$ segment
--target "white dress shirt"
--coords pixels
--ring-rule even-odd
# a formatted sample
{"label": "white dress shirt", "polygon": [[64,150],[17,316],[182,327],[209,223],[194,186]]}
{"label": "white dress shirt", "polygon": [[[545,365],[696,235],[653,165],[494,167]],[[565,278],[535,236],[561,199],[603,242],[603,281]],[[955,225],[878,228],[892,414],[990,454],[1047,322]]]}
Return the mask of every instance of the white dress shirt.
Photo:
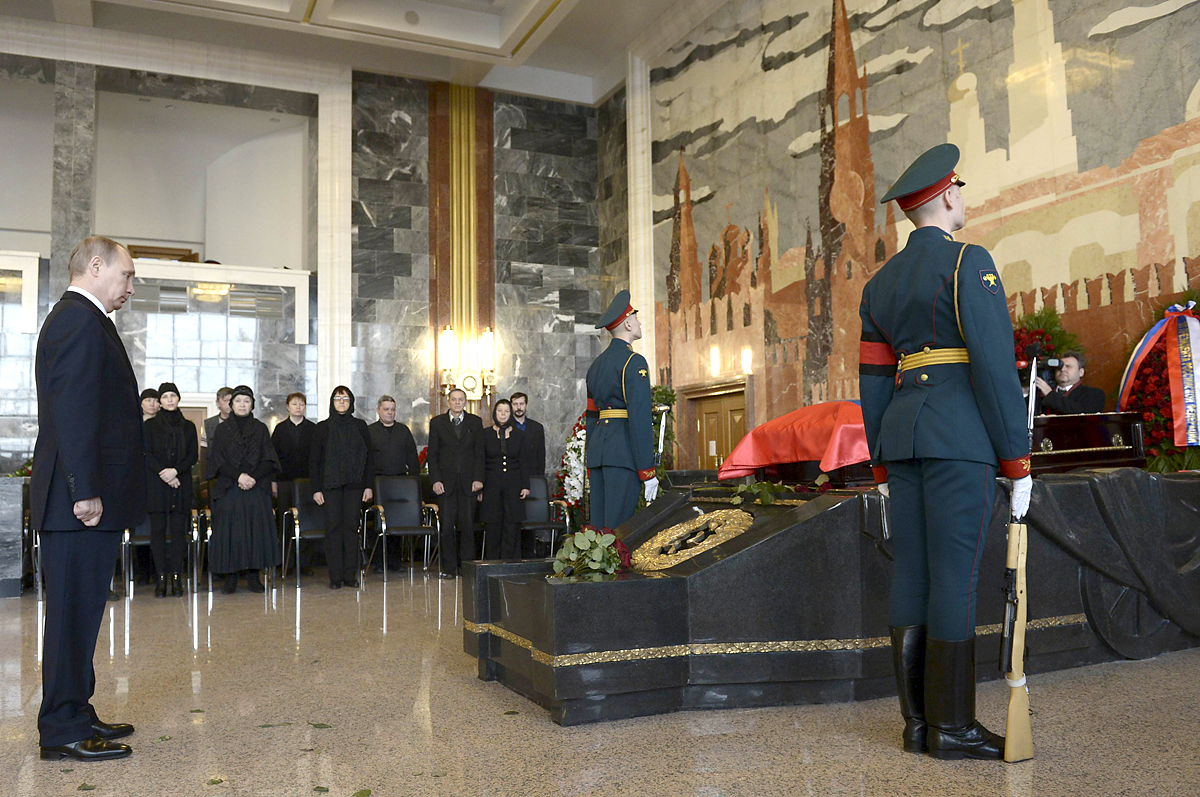
{"label": "white dress shirt", "polygon": [[85,289],[74,285],[70,285],[67,290],[73,292],[80,294],[88,299],[106,316],[112,321],[114,314],[106,311],[103,305],[98,298]]}

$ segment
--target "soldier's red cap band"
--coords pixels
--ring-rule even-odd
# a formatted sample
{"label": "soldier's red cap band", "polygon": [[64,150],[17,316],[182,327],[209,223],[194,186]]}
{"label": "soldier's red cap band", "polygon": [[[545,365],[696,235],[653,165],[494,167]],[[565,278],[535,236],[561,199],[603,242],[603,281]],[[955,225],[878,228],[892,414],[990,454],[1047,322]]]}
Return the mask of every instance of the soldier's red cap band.
{"label": "soldier's red cap band", "polygon": [[887,482],[887,468],[884,466],[872,466],[871,468],[876,484],[883,484]]}
{"label": "soldier's red cap band", "polygon": [[599,410],[595,403],[593,398],[589,397],[587,400],[586,409],[588,411],[594,412]]}
{"label": "soldier's red cap band", "polygon": [[1012,479],[1018,479],[1030,475],[1030,456],[1026,455],[1025,457],[1017,459],[1007,460],[1003,459],[999,460],[999,468],[1002,476]]}
{"label": "soldier's red cap band", "polygon": [[646,481],[652,478],[656,475],[656,468],[649,468],[638,471],[639,480]]}
{"label": "soldier's red cap band", "polygon": [[617,327],[622,322],[634,311],[632,305],[627,305],[624,311],[611,323],[604,328],[610,331]]}
{"label": "soldier's red cap band", "polygon": [[920,190],[896,199],[897,204],[902,211],[908,211],[919,207],[942,193],[951,185],[959,182],[959,176],[953,171],[932,185]]}
{"label": "soldier's red cap band", "polygon": [[860,341],[860,365],[871,365],[892,366],[896,365],[896,359],[894,351],[889,344],[876,342]]}

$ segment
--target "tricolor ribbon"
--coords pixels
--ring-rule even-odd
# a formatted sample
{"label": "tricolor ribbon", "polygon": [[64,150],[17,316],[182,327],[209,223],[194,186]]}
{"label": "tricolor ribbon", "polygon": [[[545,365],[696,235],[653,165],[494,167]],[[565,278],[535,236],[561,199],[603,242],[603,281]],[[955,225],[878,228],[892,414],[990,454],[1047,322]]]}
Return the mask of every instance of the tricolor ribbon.
{"label": "tricolor ribbon", "polygon": [[1173,441],[1178,448],[1200,445],[1200,370],[1194,360],[1195,346],[1200,345],[1200,320],[1192,313],[1197,303],[1190,300],[1186,306],[1173,305],[1167,309],[1163,318],[1150,329],[1135,348],[1122,378],[1118,406],[1119,411],[1126,409],[1136,375],[1146,357],[1160,339],[1165,335],[1166,360],[1169,380],[1173,420]]}

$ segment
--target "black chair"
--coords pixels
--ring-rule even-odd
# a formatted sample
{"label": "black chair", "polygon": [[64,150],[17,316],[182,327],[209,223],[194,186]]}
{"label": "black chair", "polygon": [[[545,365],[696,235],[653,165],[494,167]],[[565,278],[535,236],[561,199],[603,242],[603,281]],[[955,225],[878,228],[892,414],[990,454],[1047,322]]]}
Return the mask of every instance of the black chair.
{"label": "black chair", "polygon": [[193,594],[199,592],[199,579],[201,571],[208,570],[208,590],[212,593],[212,571],[206,567],[206,558],[213,527],[211,511],[206,505],[192,510],[191,536],[188,550],[190,578],[191,582],[190,590]]}
{"label": "black chair", "polygon": [[[415,477],[403,476],[383,477],[376,477],[374,493],[376,503],[366,511],[375,514],[378,534],[366,560],[366,568],[370,566],[376,551],[382,542],[383,552],[383,580],[387,582],[387,542],[389,536],[407,537],[414,548],[417,537],[423,537],[425,541],[423,567],[427,570],[429,565],[431,540],[436,537],[438,530],[437,507],[433,504],[421,501],[421,482]],[[364,551],[366,546],[364,537]]]}
{"label": "black chair", "polygon": [[[529,494],[522,502],[525,508],[526,520],[520,524],[524,543],[527,531],[532,538],[529,550],[535,558],[551,557],[554,541],[560,534],[570,532],[569,517],[565,501],[550,499],[547,479],[543,476],[531,476]],[[553,518],[556,512],[562,517],[557,520]]]}
{"label": "black chair", "polygon": [[133,565],[134,549],[138,547],[149,546],[151,542],[151,524],[147,515],[140,525],[134,528],[125,530],[122,541],[121,555],[122,571],[126,589],[126,596],[132,598],[134,594],[134,578]]}
{"label": "black chair", "polygon": [[297,565],[296,586],[300,587],[299,547],[302,540],[325,540],[325,514],[322,506],[314,501],[311,479],[298,479],[293,482],[291,506],[285,511],[284,533],[281,542],[281,554],[282,564],[280,572],[281,578],[286,578],[291,547],[295,547],[297,556]]}

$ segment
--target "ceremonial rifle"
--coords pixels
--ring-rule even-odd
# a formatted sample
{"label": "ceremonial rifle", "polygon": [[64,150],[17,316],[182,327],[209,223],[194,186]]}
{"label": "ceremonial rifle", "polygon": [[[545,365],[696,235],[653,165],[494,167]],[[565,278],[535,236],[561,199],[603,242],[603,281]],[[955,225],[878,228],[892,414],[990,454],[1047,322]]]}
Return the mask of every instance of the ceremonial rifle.
{"label": "ceremonial rifle", "polygon": [[[1025,638],[1027,616],[1026,569],[1028,536],[1026,524],[1010,516],[1007,532],[1007,549],[1004,591],[1006,602],[1000,661],[1000,667],[1010,688],[1009,702],[1007,716],[1004,758],[1006,762],[1017,762],[1033,758],[1033,750],[1028,689],[1024,672]],[[1036,391],[1036,356],[1031,362],[1027,416],[1027,427],[1032,451],[1032,433]]]}

